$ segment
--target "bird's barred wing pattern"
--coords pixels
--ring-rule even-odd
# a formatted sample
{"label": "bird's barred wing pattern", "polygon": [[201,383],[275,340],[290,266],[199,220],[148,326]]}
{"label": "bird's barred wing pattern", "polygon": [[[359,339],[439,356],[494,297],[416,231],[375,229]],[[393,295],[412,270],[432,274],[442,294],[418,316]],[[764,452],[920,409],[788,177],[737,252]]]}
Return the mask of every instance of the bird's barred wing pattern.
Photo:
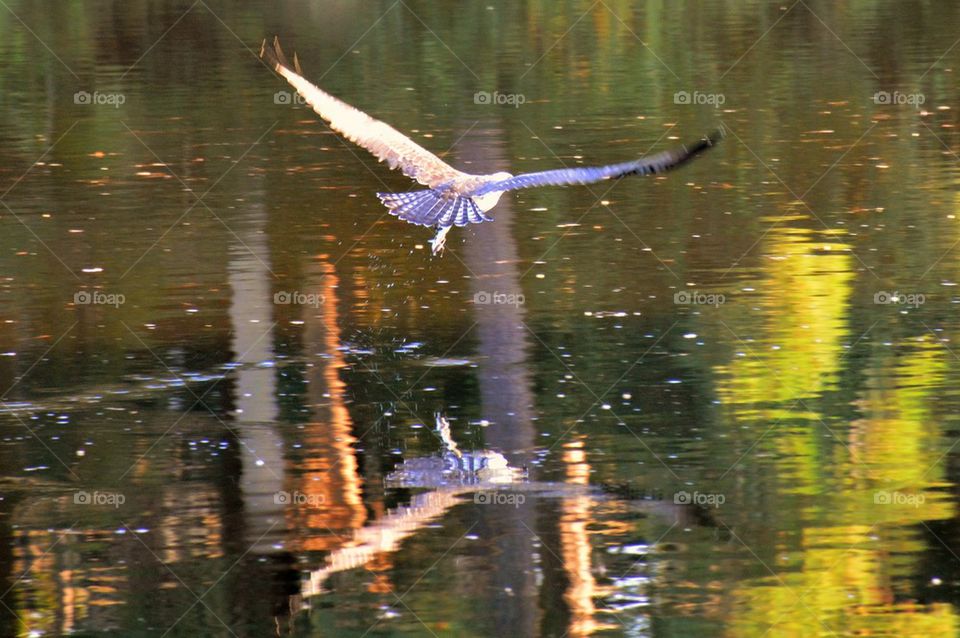
{"label": "bird's barred wing pattern", "polygon": [[446,197],[435,189],[424,190],[404,193],[378,193],[378,196],[392,214],[408,222],[420,225],[446,227],[453,225],[460,227],[472,223],[480,223],[493,220],[482,212],[471,197]]}
{"label": "bird's barred wing pattern", "polygon": [[571,168],[524,174],[501,180],[484,184],[470,193],[471,197],[493,192],[506,191],[545,186],[587,184],[634,175],[659,174],[676,168],[717,143],[723,136],[723,130],[719,129],[691,146],[671,150],[633,161],[598,167]]}
{"label": "bird's barred wing pattern", "polygon": [[278,74],[284,77],[314,111],[329,124],[331,128],[353,142],[369,151],[381,161],[386,161],[391,169],[398,168],[407,176],[426,186],[434,187],[465,176],[462,172],[458,171],[387,124],[373,118],[322,90],[302,77],[296,55],[292,67],[288,62],[276,38],[271,48],[264,39],[260,54]]}

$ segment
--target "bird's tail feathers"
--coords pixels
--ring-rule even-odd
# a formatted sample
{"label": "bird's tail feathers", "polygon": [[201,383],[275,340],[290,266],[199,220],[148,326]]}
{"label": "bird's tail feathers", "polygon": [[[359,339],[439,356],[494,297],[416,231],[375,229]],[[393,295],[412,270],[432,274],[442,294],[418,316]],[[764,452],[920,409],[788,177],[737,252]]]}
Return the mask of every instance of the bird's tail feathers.
{"label": "bird's tail feathers", "polygon": [[378,193],[378,197],[389,210],[391,214],[411,223],[426,226],[464,226],[470,223],[480,223],[493,220],[484,215],[472,198],[460,196],[452,198],[445,197],[443,193],[432,189],[402,193]]}

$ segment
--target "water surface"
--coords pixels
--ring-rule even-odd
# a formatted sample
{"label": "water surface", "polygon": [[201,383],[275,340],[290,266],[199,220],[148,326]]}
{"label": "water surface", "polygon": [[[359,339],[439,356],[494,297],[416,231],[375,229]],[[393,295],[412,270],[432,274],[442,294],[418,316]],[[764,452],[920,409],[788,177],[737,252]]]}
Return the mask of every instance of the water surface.
{"label": "water surface", "polygon": [[[12,0],[1,10],[0,81],[0,595],[0,634],[15,636],[374,636],[668,636],[957,635],[960,622],[958,329],[957,114],[960,10],[948,3],[526,1],[108,2],[41,3]],[[319,85],[398,128],[464,171],[523,171],[618,161],[692,140],[722,123],[728,134],[722,145],[674,174],[578,188],[525,191],[501,199],[494,223],[452,232],[442,258],[429,256],[429,232],[386,216],[374,193],[410,189],[410,182],[331,133],[255,56],[262,38],[276,34]],[[439,412],[463,454],[497,453],[541,489],[389,481],[409,461],[440,458],[446,444],[433,428]]]}

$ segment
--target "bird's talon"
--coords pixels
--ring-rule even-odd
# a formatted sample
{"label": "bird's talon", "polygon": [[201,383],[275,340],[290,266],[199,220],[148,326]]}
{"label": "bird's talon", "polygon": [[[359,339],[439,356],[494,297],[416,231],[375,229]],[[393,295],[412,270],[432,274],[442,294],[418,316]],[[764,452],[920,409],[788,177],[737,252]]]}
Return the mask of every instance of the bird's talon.
{"label": "bird's talon", "polygon": [[453,226],[447,226],[439,230],[434,238],[430,242],[432,246],[432,254],[437,255],[441,253],[445,246],[446,235]]}

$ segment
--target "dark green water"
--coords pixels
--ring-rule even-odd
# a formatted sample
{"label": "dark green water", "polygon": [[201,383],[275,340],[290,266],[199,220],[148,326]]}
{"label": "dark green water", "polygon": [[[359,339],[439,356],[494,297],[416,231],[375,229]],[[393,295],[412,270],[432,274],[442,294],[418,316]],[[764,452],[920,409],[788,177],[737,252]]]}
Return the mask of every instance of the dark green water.
{"label": "dark green water", "polygon": [[[960,8],[946,2],[345,1],[6,2],[0,11],[0,458],[0,636],[586,636],[944,636],[960,634],[960,434],[958,81]],[[490,224],[452,232],[442,258],[429,255],[430,231],[388,217],[374,193],[407,190],[412,183],[333,134],[255,57],[262,38],[277,34],[318,85],[399,129],[464,171],[522,171],[620,161],[692,140],[722,123],[729,133],[720,146],[673,174],[584,187],[530,190],[503,197]],[[552,490],[492,505],[459,487],[413,489],[385,480],[404,461],[440,454],[433,415],[443,413],[462,451],[496,450]]]}

